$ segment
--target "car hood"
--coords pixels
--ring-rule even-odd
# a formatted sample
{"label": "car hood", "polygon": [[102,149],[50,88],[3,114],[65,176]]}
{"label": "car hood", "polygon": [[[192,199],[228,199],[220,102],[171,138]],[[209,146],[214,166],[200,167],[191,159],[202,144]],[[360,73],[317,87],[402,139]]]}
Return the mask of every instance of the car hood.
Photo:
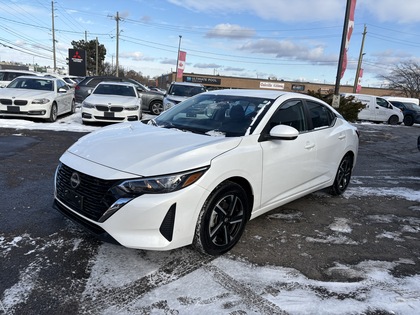
{"label": "car hood", "polygon": [[40,90],[9,88],[3,88],[1,89],[0,90],[0,96],[3,98],[8,98],[25,99],[42,98],[53,97],[55,93],[52,91],[44,91]]}
{"label": "car hood", "polygon": [[91,94],[85,100],[85,102],[93,103],[94,104],[115,105],[131,105],[139,103],[140,99],[136,97],[128,96],[113,95]]}
{"label": "car hood", "polygon": [[174,173],[209,165],[213,158],[236,147],[240,142],[242,138],[226,137],[215,137],[190,133],[172,129],[167,129],[143,124],[142,122],[133,122],[131,123],[121,123],[103,128],[82,138],[68,149],[69,153],[102,166],[123,172],[140,176],[150,176]]}

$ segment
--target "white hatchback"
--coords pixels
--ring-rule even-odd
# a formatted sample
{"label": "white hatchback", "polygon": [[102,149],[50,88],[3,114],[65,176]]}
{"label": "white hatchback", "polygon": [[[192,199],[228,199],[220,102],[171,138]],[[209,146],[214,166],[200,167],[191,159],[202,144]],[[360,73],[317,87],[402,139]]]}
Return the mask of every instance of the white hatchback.
{"label": "white hatchback", "polygon": [[247,221],[291,201],[318,190],[328,187],[332,194],[339,195],[345,191],[349,183],[358,152],[358,134],[356,128],[345,120],[336,110],[318,99],[301,94],[264,90],[222,90],[199,94],[166,111],[148,123],[134,122],[105,127],[82,138],[62,155],[55,177],[55,207],[69,217],[99,235],[111,236],[122,245],[133,248],[156,250],[167,250],[191,244],[204,253],[218,255],[230,250],[240,239]]}
{"label": "white hatchback", "polygon": [[81,114],[83,123],[100,122],[109,122],[138,121],[142,117],[141,106],[141,99],[136,87],[134,84],[127,82],[116,82],[104,81],[106,82],[101,82],[91,91],[87,91],[90,95],[83,101]]}

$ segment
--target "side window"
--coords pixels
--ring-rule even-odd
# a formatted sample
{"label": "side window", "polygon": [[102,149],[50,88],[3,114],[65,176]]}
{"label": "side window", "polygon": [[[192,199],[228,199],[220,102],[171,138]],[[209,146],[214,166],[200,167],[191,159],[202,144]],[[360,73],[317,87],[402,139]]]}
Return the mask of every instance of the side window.
{"label": "side window", "polygon": [[304,109],[303,104],[301,100],[289,100],[282,104],[277,110],[272,117],[269,123],[269,129],[270,129],[279,124],[286,125],[293,127],[300,132],[307,131],[307,126],[304,113]]}
{"label": "side window", "polygon": [[377,97],[376,100],[377,105],[382,106],[380,107],[388,108],[390,107],[388,101],[385,100],[385,99]]}
{"label": "side window", "polygon": [[306,101],[310,115],[310,120],[311,118],[313,128],[315,129],[328,127],[333,125],[335,119],[335,115],[325,106],[319,103],[311,101]]}

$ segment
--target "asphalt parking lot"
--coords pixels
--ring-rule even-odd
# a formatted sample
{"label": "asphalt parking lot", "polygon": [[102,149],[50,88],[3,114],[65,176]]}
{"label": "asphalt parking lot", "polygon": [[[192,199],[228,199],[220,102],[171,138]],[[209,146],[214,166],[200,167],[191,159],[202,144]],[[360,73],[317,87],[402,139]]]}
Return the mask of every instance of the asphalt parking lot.
{"label": "asphalt parking lot", "polygon": [[[52,208],[53,194],[53,177],[59,156],[84,133],[41,130],[18,130],[0,127],[0,182],[2,201],[0,216],[0,300],[0,314],[197,314],[202,312],[211,314],[346,314],[346,308],[330,308],[328,313],[308,304],[305,309],[278,302],[284,291],[295,292],[299,282],[288,282],[284,279],[273,279],[262,274],[253,279],[249,268],[265,267],[292,270],[285,278],[298,274],[305,279],[322,285],[309,285],[305,288],[320,300],[352,302],[351,314],[416,314],[415,306],[420,306],[420,293],[412,291],[404,299],[404,306],[394,306],[395,313],[384,304],[377,306],[367,303],[369,294],[366,288],[351,295],[326,289],[325,283],[356,284],[365,279],[360,267],[367,262],[380,262],[394,279],[411,279],[418,282],[420,271],[420,251],[419,242],[420,222],[420,153],[415,145],[420,132],[420,124],[412,127],[368,124],[357,124],[361,133],[359,156],[351,185],[344,196],[332,197],[324,191],[314,193],[259,217],[249,223],[240,242],[232,251],[220,258],[201,256],[188,247],[168,252],[151,252],[127,249],[99,241],[65,219]],[[207,289],[209,279],[218,283],[220,291]],[[293,301],[297,305],[305,303],[303,299]],[[201,299],[191,297],[196,290]],[[251,280],[244,283],[244,274]]]}

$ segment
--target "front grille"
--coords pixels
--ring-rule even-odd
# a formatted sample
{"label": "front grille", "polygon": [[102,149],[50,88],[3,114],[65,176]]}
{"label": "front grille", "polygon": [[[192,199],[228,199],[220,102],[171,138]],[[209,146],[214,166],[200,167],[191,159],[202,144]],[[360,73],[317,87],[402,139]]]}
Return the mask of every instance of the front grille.
{"label": "front grille", "polygon": [[12,100],[10,99],[0,99],[0,103],[3,105],[12,105]]}
{"label": "front grille", "polygon": [[14,104],[17,105],[22,106],[27,105],[28,101],[26,100],[14,100]]}
{"label": "front grille", "polygon": [[107,112],[107,111],[114,112],[121,112],[125,109],[121,106],[111,106],[101,105],[97,105],[95,106],[98,111],[102,111]]}
{"label": "front grille", "polygon": [[[105,212],[118,198],[112,194],[110,190],[119,180],[105,180],[81,173],[63,164],[60,164],[57,171],[56,184],[56,191],[58,199],[70,208],[84,216],[97,222]],[[71,178],[74,173],[78,173],[80,180],[80,184],[75,188],[73,188]]]}

